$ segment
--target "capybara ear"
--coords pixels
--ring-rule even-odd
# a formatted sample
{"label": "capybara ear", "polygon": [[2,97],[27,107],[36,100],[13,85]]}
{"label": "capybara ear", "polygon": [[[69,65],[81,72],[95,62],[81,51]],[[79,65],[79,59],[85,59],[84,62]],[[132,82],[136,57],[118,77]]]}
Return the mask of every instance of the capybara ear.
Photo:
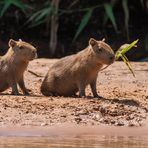
{"label": "capybara ear", "polygon": [[105,42],[105,38],[103,38],[102,41]]}
{"label": "capybara ear", "polygon": [[91,38],[90,37],[89,44],[89,45],[93,46],[92,47],[96,45],[97,43],[97,41],[95,39]]}
{"label": "capybara ear", "polygon": [[11,39],[9,41],[9,47],[13,47],[17,45],[15,44],[17,44],[15,40]]}

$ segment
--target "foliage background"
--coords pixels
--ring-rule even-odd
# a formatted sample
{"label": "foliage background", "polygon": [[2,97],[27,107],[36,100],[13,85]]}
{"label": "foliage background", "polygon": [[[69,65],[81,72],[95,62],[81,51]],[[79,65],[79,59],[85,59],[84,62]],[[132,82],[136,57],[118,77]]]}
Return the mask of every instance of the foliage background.
{"label": "foliage background", "polygon": [[134,40],[139,39],[139,44],[137,49],[133,50],[128,53],[128,58],[134,60],[145,60],[148,56],[148,0],[133,0],[135,1],[127,0],[65,0],[1,0],[0,3],[0,54],[2,55],[6,52],[8,47],[7,43],[10,38],[17,39],[22,38],[20,39],[33,43],[36,47],[37,45],[39,57],[59,57],[75,53],[84,48],[88,45],[88,41],[90,37],[95,37],[93,38],[98,39],[106,38],[106,42],[110,44],[112,48],[116,51],[122,44],[131,42]]}

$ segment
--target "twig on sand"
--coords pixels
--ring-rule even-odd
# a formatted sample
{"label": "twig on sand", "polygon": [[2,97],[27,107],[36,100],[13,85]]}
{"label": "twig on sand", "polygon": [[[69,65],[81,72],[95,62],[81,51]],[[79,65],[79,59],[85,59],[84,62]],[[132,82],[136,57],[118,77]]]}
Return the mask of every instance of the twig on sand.
{"label": "twig on sand", "polygon": [[37,77],[43,77],[43,76],[32,71],[30,70],[26,70],[33,75],[35,75]]}

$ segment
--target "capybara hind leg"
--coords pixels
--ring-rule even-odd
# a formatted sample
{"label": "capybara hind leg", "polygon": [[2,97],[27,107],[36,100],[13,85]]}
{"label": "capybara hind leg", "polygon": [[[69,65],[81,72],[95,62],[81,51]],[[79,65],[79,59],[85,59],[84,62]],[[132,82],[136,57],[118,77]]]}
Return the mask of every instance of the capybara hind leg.
{"label": "capybara hind leg", "polygon": [[7,88],[8,90],[9,85],[5,83],[4,85],[4,83],[0,83],[0,92],[2,92],[6,90]]}

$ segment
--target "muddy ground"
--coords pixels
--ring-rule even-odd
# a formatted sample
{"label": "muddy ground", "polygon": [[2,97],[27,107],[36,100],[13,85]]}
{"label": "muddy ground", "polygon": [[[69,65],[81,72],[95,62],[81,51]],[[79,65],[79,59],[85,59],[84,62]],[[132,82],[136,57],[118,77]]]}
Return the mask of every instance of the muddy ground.
{"label": "muddy ground", "polygon": [[49,65],[55,62],[57,60],[42,59],[38,59],[30,62],[28,69],[40,75],[42,77],[38,77],[26,71],[25,74],[25,79],[26,85],[31,91],[31,96],[14,96],[10,95],[10,89],[0,94],[0,126],[40,126],[48,126],[55,125],[63,123],[71,123],[85,125],[100,125],[104,124],[122,126],[142,126],[146,124],[146,119],[148,116],[148,63],[144,62],[138,63],[132,63],[132,65],[136,75],[136,78],[133,77],[123,62],[116,62],[105,70],[100,72],[98,76],[97,87],[98,92],[104,99],[99,99],[91,97],[90,87],[87,88],[87,98],[53,97],[47,97],[43,96],[40,92],[40,86],[43,78],[47,72]]}

